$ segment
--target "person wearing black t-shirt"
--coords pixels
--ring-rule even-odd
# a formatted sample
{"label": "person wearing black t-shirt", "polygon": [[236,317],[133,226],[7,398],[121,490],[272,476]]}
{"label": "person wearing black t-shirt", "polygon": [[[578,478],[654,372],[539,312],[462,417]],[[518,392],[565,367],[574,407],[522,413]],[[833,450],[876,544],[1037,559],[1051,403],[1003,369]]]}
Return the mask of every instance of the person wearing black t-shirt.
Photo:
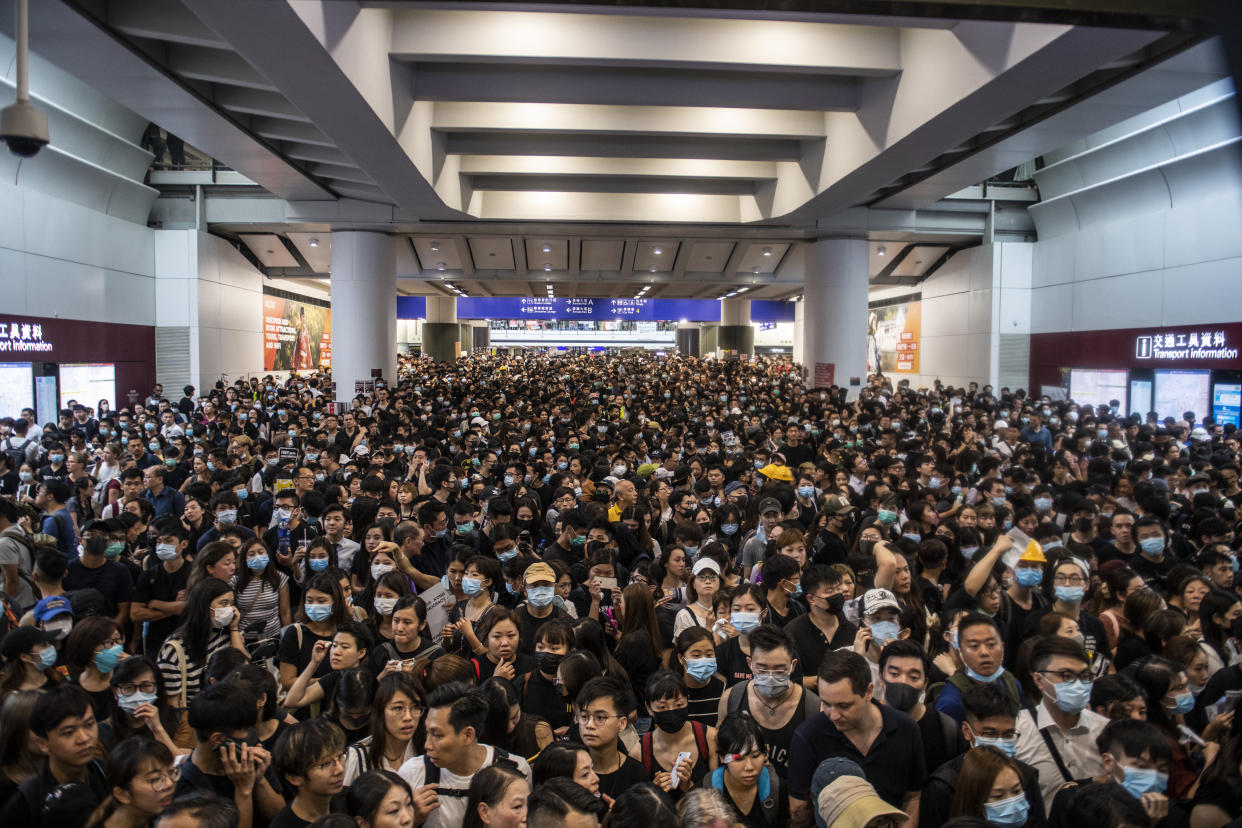
{"label": "person wearing black t-shirt", "polygon": [[152,655],[157,654],[164,642],[178,626],[185,601],[185,593],[191,568],[185,558],[188,545],[187,533],[176,518],[161,520],[156,527],[157,541],[155,552],[156,563],[142,572],[133,591],[130,614],[132,620],[144,625],[143,652]]}
{"label": "person wearing black t-shirt", "polygon": [[334,807],[334,799],[342,792],[345,772],[344,754],[346,746],[345,734],[338,726],[323,718],[315,718],[292,727],[279,742],[273,757],[273,765],[282,778],[296,793],[292,799],[270,823],[268,828],[302,828],[338,809]]}
{"label": "person wearing black t-shirt", "polygon": [[582,742],[590,752],[594,770],[599,778],[599,793],[615,799],[632,785],[650,781],[642,763],[630,757],[619,746],[619,735],[627,723],[628,714],[637,707],[629,684],[614,676],[603,676],[589,680],[579,693],[575,705],[575,718],[578,724]]}
{"label": "person wearing black t-shirt", "polygon": [[432,640],[422,635],[426,630],[426,603],[415,595],[406,595],[399,598],[394,608],[391,622],[394,639],[390,642],[382,642],[373,648],[369,658],[369,665],[373,675],[379,676],[389,661],[403,662],[403,669],[408,669],[408,663],[421,658],[433,660],[446,653],[444,649]]}
{"label": "person wearing black t-shirt", "polygon": [[853,645],[858,629],[843,618],[844,595],[841,591],[842,576],[835,569],[821,565],[813,565],[804,572],[801,581],[804,596],[809,608],[809,613],[792,620],[784,629],[799,656],[799,666],[804,676],[803,684],[810,692],[815,692],[815,676],[824,653]]}
{"label": "person wearing black t-shirt", "polygon": [[572,649],[574,638],[572,629],[566,621],[554,620],[542,626],[537,635],[535,659],[537,668],[519,676],[514,684],[520,698],[523,711],[547,721],[551,728],[560,735],[567,731],[572,723],[571,710],[555,681],[560,662]]}

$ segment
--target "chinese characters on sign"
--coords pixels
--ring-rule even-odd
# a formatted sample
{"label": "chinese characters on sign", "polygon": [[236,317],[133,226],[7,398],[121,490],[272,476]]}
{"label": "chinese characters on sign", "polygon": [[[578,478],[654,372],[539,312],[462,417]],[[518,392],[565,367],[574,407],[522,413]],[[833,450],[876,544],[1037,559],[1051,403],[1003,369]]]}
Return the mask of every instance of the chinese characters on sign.
{"label": "chinese characters on sign", "polygon": [[1135,355],[1137,359],[1177,360],[1237,359],[1239,352],[1238,348],[1228,348],[1226,332],[1221,330],[1211,330],[1195,332],[1157,332],[1136,337]]}
{"label": "chinese characters on sign", "polygon": [[9,352],[52,352],[54,343],[44,340],[42,324],[11,321],[7,322],[0,321],[0,353]]}

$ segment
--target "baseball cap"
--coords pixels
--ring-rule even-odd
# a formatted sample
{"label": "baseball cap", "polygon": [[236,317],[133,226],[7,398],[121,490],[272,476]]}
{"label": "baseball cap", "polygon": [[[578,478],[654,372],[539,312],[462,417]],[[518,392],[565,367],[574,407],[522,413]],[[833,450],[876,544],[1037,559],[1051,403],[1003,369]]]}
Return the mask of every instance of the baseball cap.
{"label": "baseball cap", "polygon": [[720,565],[712,558],[703,557],[696,561],[692,569],[692,574],[697,576],[704,570],[710,570],[719,575],[720,573]]}
{"label": "baseball cap", "polygon": [[658,467],[652,463],[645,463],[638,466],[636,472],[639,477],[646,478],[656,471]]}
{"label": "baseball cap", "polygon": [[869,616],[883,609],[891,609],[900,611],[900,607],[895,596],[891,591],[881,588],[874,588],[866,592],[863,597],[863,616]]}
{"label": "baseball cap", "polygon": [[58,636],[55,632],[41,630],[35,627],[17,627],[8,632],[0,643],[0,655],[7,661],[14,659],[28,651],[37,644],[50,643],[56,641]]}
{"label": "baseball cap", "polygon": [[864,770],[856,763],[848,759],[834,757],[822,761],[813,775],[811,785],[811,795],[815,802],[814,814],[818,828],[863,828],[874,818],[889,815],[904,819],[906,814],[880,798],[873,787],[866,779]]}
{"label": "baseball cap", "polygon": [[554,570],[547,564],[542,562],[538,562],[533,564],[525,570],[524,577],[524,582],[528,585],[542,581],[546,581],[555,583],[557,579]]}
{"label": "baseball cap", "polygon": [[33,609],[33,616],[36,621],[41,623],[57,615],[65,613],[74,614],[70,601],[62,595],[48,597],[39,601]]}
{"label": "baseball cap", "polygon": [[832,495],[824,501],[823,511],[831,515],[840,515],[853,511],[855,507],[851,504],[843,497],[839,495]]}
{"label": "baseball cap", "polygon": [[765,514],[771,511],[783,512],[783,509],[780,503],[777,499],[768,497],[762,500],[759,505],[759,514]]}

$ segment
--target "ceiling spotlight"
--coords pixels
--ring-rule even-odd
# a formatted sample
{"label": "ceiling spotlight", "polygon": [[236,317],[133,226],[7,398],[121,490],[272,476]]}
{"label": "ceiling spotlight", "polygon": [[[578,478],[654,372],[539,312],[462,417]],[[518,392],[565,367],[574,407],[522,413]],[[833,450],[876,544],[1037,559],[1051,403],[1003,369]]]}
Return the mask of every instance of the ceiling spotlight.
{"label": "ceiling spotlight", "polygon": [[309,245],[312,247],[316,247],[319,245],[319,241],[317,237],[313,237],[309,239]]}
{"label": "ceiling spotlight", "polygon": [[655,265],[651,265],[649,269],[649,272],[654,273],[656,272],[656,267]]}
{"label": "ceiling spotlight", "polygon": [[653,247],[653,251],[654,255],[662,255],[662,247],[658,246]]}
{"label": "ceiling spotlight", "polygon": [[763,256],[768,257],[772,255],[772,247],[764,247],[762,251]]}
{"label": "ceiling spotlight", "polygon": [[544,267],[545,272],[550,272],[552,268],[550,263],[546,263],[545,262]]}
{"label": "ceiling spotlight", "polygon": [[883,257],[886,253],[886,248],[884,245],[880,245],[877,250],[877,256]]}
{"label": "ceiling spotlight", "polygon": [[542,252],[546,254],[551,254],[551,246],[545,243],[542,248]]}
{"label": "ceiling spotlight", "polygon": [[446,263],[441,261],[437,263],[437,267],[439,271],[444,271],[446,268]]}
{"label": "ceiling spotlight", "polygon": [[438,252],[440,248],[438,241],[432,241],[430,245],[430,250],[433,252]]}
{"label": "ceiling spotlight", "polygon": [[741,293],[745,292],[749,290],[749,286],[745,286],[737,289],[736,293]]}
{"label": "ceiling spotlight", "polygon": [[756,275],[759,274],[760,270],[759,267],[756,266],[752,268],[752,273]]}

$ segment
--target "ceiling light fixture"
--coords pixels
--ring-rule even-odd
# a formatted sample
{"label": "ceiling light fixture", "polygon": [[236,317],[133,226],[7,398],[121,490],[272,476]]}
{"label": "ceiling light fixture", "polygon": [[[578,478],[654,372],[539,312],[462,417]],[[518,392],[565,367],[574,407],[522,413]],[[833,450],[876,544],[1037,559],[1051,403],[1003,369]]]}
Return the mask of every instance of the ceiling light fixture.
{"label": "ceiling light fixture", "polygon": [[658,246],[653,247],[653,251],[654,255],[662,255],[662,247]]}
{"label": "ceiling light fixture", "polygon": [[316,247],[319,245],[319,241],[317,237],[313,237],[309,239],[309,245],[312,247]]}
{"label": "ceiling light fixture", "polygon": [[437,265],[438,270],[443,272],[446,268],[446,263],[441,261]]}
{"label": "ceiling light fixture", "polygon": [[753,274],[758,275],[760,271],[759,267],[757,266],[756,266],[752,268],[752,272]]}
{"label": "ceiling light fixture", "polygon": [[768,257],[772,255],[772,247],[764,247],[762,251],[763,256]]}
{"label": "ceiling light fixture", "polygon": [[655,265],[651,265],[649,269],[649,272],[654,273],[656,272],[656,267]]}
{"label": "ceiling light fixture", "polygon": [[749,290],[749,286],[745,286],[737,289],[736,293],[741,293],[745,292]]}
{"label": "ceiling light fixture", "polygon": [[440,248],[438,241],[432,241],[430,244],[430,248],[431,252],[438,252]]}
{"label": "ceiling light fixture", "polygon": [[542,252],[546,254],[551,254],[551,246],[545,243],[542,248]]}
{"label": "ceiling light fixture", "polygon": [[886,252],[886,248],[884,245],[880,245],[877,250],[877,255],[881,257],[885,256]]}

